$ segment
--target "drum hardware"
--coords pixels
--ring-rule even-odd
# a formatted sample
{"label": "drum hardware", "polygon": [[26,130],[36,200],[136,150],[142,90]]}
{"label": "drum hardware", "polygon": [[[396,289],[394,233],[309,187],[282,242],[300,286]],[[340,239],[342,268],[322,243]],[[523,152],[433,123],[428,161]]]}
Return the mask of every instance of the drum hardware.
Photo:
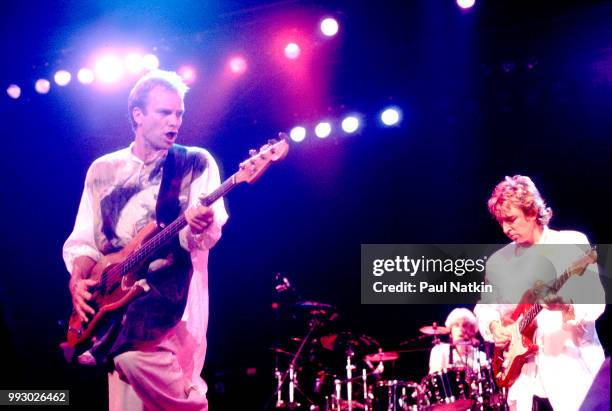
{"label": "drum hardware", "polygon": [[[311,405],[316,407],[316,405],[300,388],[298,381],[298,375],[296,368],[297,360],[302,357],[302,352],[307,343],[311,340],[315,330],[323,323],[315,317],[309,323],[309,328],[307,334],[301,340],[299,348],[292,356],[292,358],[287,370],[282,377],[279,377],[275,370],[275,377],[277,380],[276,394],[277,399],[276,400],[277,408],[297,409],[302,405],[295,400],[295,392],[298,391]],[[283,384],[288,378],[288,401],[286,404],[282,399],[282,388]],[[273,350],[278,353],[292,354],[280,349],[276,348]]]}
{"label": "drum hardware", "polygon": [[[448,367],[414,382],[405,376],[410,373],[400,369],[401,362],[395,363],[403,353],[418,352],[429,352],[432,346],[441,343],[440,337],[450,333],[450,329],[435,322],[419,327],[419,335],[398,344],[402,346],[418,342],[431,337],[428,347],[420,348],[404,347],[400,350],[384,350],[376,340],[368,336],[349,331],[339,331],[329,326],[338,316],[333,305],[310,300],[302,300],[287,279],[279,276],[276,291],[286,297],[294,297],[293,301],[281,305],[292,315],[283,317],[302,327],[304,323],[308,325],[303,336],[285,336],[285,341],[300,346],[296,349],[271,348],[279,356],[287,356],[282,367],[276,366],[274,370],[275,394],[270,400],[269,406],[276,400],[276,408],[324,411],[454,411],[477,410],[506,411],[505,393],[496,386],[489,360],[490,355],[480,354],[480,342],[476,340],[459,341],[450,345],[451,351],[465,365]],[[385,371],[385,367],[394,369]]]}
{"label": "drum hardware", "polygon": [[439,344],[440,340],[437,336],[448,334],[450,333],[450,329],[442,326],[438,326],[436,322],[432,322],[434,323],[430,326],[429,325],[421,327],[419,330],[422,333],[426,335],[432,336],[434,337],[432,341],[433,344]]}
{"label": "drum hardware", "polygon": [[347,399],[348,411],[353,411],[352,387],[352,371],[354,367],[351,363],[351,357],[353,356],[353,352],[350,348],[347,352],[347,358],[346,373],[347,381],[346,385],[347,389]]}
{"label": "drum hardware", "polygon": [[393,351],[383,352],[382,349],[379,349],[379,352],[372,354],[367,355],[364,357],[364,361],[369,362],[383,362],[394,361],[398,359],[399,358],[399,354],[397,352]]}
{"label": "drum hardware", "polygon": [[279,369],[275,367],[275,371],[274,374],[277,382],[276,395],[276,402],[275,407],[277,408],[281,408],[284,406],[284,402],[282,399],[282,388],[283,376]]}

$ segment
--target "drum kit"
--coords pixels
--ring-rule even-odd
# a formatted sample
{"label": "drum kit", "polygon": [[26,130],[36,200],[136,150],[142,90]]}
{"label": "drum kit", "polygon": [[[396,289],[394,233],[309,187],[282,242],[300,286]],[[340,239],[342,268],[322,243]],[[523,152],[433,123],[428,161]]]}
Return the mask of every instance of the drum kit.
{"label": "drum kit", "polygon": [[[441,342],[439,337],[449,334],[450,330],[435,323],[421,327],[419,336],[400,343],[401,350],[384,350],[374,338],[350,331],[332,331],[328,320],[335,315],[335,306],[312,301],[298,301],[293,307],[307,312],[308,326],[305,336],[289,338],[288,348],[272,347],[276,357],[275,377],[274,409],[291,409],[319,411],[363,410],[380,411],[414,411],[429,410],[442,411],[487,410],[503,411],[507,409],[505,391],[497,387],[491,368],[490,356],[486,355],[488,349],[478,342],[470,341],[468,348],[479,354],[460,365],[452,365],[445,369],[428,374],[418,381],[402,377],[402,369],[394,366],[401,358],[409,353],[419,353],[426,357],[433,347]],[[406,348],[406,346],[428,338],[432,341],[427,347]]]}

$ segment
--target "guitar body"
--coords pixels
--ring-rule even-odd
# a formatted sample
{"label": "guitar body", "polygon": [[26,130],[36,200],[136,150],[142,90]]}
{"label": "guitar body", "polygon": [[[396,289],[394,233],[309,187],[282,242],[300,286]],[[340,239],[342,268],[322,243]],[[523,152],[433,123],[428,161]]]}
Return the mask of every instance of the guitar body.
{"label": "guitar body", "polygon": [[73,310],[69,320],[69,326],[67,336],[67,345],[75,349],[90,340],[95,330],[105,322],[111,313],[123,307],[149,289],[146,280],[139,278],[142,267],[141,265],[122,275],[109,275],[109,271],[125,261],[131,253],[137,250],[145,242],[159,231],[157,224],[153,221],[146,225],[128,245],[118,252],[109,254],[102,257],[93,268],[88,278],[96,280],[98,284],[92,289],[92,299],[89,304],[97,311],[88,322],[83,322],[79,315]]}
{"label": "guitar body", "polygon": [[[502,325],[510,327],[512,334],[511,339],[507,345],[501,346],[495,346],[493,356],[492,366],[497,385],[500,387],[510,387],[516,380],[520,374],[522,367],[529,358],[536,354],[538,350],[538,346],[533,343],[533,338],[536,328],[536,322],[531,322],[527,328],[521,332],[519,326],[524,314],[531,309],[532,304],[524,303],[519,303],[509,318],[502,319]],[[524,295],[523,299],[527,299]]]}

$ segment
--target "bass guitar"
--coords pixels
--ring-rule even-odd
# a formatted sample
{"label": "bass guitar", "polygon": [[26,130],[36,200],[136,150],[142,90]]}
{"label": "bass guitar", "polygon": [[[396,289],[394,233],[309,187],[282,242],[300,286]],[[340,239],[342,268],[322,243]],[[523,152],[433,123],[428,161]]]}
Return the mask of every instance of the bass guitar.
{"label": "bass guitar", "polygon": [[[147,263],[158,251],[172,240],[187,223],[184,213],[171,223],[165,226],[159,226],[156,221],[150,222],[137,234],[127,246],[118,252],[105,255],[95,264],[88,277],[98,282],[91,290],[92,296],[90,303],[96,310],[95,314],[85,323],[74,309],[69,320],[66,342],[61,345],[64,351],[81,353],[91,348],[97,329],[108,320],[112,313],[124,307],[136,298],[150,289],[142,272]],[[281,141],[271,140],[258,151],[250,150],[250,157],[239,165],[238,171],[222,183],[216,190],[199,200],[201,205],[210,206],[242,182],[253,183],[263,174],[272,163],[282,160],[288,153],[287,135],[280,132]]]}

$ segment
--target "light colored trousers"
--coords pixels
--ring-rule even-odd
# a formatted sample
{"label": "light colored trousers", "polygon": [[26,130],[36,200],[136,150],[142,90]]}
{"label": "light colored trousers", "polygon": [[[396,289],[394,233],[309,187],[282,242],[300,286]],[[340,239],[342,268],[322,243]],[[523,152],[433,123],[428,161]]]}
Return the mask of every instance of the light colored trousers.
{"label": "light colored trousers", "polygon": [[189,380],[184,371],[189,368],[189,364],[181,364],[182,355],[177,355],[183,347],[179,343],[177,338],[172,332],[159,343],[139,346],[138,350],[124,352],[114,358],[115,370],[108,375],[109,389],[109,411],[151,411],[155,410],[198,411],[208,411],[208,404],[205,391]]}

